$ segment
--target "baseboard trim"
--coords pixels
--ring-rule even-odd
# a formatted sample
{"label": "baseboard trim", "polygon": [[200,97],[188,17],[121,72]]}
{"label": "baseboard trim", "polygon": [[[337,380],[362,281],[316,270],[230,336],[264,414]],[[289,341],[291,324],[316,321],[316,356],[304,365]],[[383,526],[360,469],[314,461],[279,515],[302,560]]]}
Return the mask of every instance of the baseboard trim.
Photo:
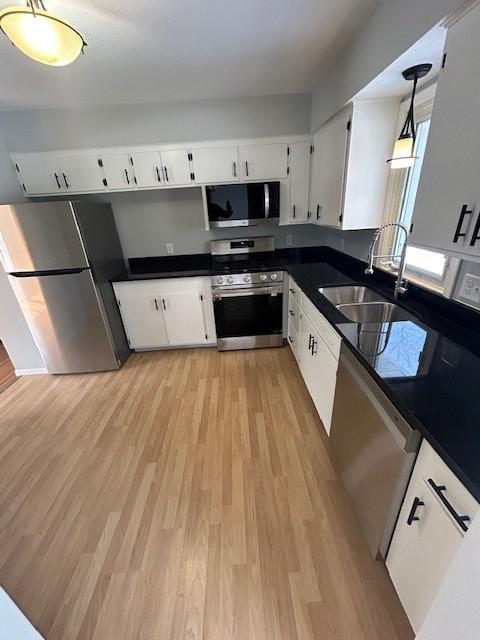
{"label": "baseboard trim", "polygon": [[38,368],[34,369],[16,369],[14,374],[18,377],[27,375],[48,374],[48,372],[46,368]]}

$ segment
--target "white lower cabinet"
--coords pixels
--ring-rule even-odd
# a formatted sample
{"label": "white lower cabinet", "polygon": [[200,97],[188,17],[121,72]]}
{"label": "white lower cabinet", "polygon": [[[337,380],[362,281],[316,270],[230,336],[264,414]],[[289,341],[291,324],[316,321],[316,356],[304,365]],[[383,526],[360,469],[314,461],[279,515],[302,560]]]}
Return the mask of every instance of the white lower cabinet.
{"label": "white lower cabinet", "polygon": [[330,432],[341,339],[327,321],[300,289],[294,280],[289,278],[289,289],[288,312],[289,317],[288,330],[288,339],[293,352],[298,362],[303,378],[327,433]]}
{"label": "white lower cabinet", "polygon": [[216,339],[212,300],[209,278],[198,277],[192,278],[182,278],[136,281],[114,283],[114,288],[125,330],[131,348],[140,350],[191,345],[216,344]]}
{"label": "white lower cabinet", "polygon": [[[467,527],[478,509],[478,504],[429,444],[424,440],[421,447],[400,513],[386,560],[387,569],[414,631],[418,631],[447,571],[449,565],[462,542]],[[460,520],[464,516],[468,516],[467,521]]]}

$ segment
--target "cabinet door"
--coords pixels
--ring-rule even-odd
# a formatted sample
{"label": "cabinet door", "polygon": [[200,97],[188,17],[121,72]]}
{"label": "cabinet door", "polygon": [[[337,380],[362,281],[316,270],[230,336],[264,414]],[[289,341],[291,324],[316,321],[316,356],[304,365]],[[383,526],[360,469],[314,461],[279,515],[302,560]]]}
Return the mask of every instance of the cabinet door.
{"label": "cabinet door", "polygon": [[289,218],[290,222],[306,222],[308,218],[309,196],[310,158],[310,152],[311,146],[309,142],[299,142],[290,145],[290,156],[289,160],[290,164],[290,207]]}
{"label": "cabinet door", "polygon": [[58,161],[61,177],[68,192],[78,193],[83,192],[95,192],[104,191],[105,187],[97,155],[95,154],[84,154],[82,155],[64,155],[58,156]]}
{"label": "cabinet door", "polygon": [[177,346],[192,344],[201,344],[206,342],[207,338],[203,307],[203,293],[196,291],[184,291],[180,290],[167,293],[162,295],[162,303],[169,344]]}
{"label": "cabinet door", "polygon": [[24,154],[15,156],[14,163],[21,183],[24,187],[27,194],[32,195],[49,194],[62,193],[65,189],[63,178],[60,177],[60,172],[57,161],[55,157],[37,153],[39,154]]}
{"label": "cabinet door", "polygon": [[108,190],[127,190],[135,188],[135,183],[134,168],[127,153],[107,153],[101,155],[101,160],[103,165],[103,169],[107,183]]}
{"label": "cabinet door", "polygon": [[162,171],[162,167],[160,153],[156,151],[147,151],[143,152],[133,152],[130,154],[137,187],[142,188],[149,188],[163,186],[164,182]]}
{"label": "cabinet door", "polygon": [[321,225],[335,227],[341,227],[344,189],[346,174],[350,116],[351,112],[349,108],[315,132],[313,141],[314,150],[312,159],[310,185],[310,209],[312,221]]}
{"label": "cabinet door", "polygon": [[335,392],[337,374],[338,362],[334,357],[319,334],[315,331],[313,335],[312,346],[312,362],[311,366],[312,378],[309,389],[316,408],[328,435],[330,432]]}
{"label": "cabinet door", "polygon": [[180,185],[189,184],[192,182],[189,158],[188,159],[189,153],[185,150],[170,150],[161,152],[161,157],[163,169],[163,177],[166,185]]}
{"label": "cabinet door", "polygon": [[[450,563],[463,538],[462,534],[440,504],[430,488],[420,476],[410,483],[399,517],[386,562],[391,578],[414,631],[418,630],[440,585]],[[415,515],[416,519],[409,526],[408,519],[416,499],[424,503],[416,506]]]}
{"label": "cabinet door", "polygon": [[[475,226],[480,222],[480,183],[478,177],[480,162],[480,117],[480,67],[478,63],[478,34],[480,30],[480,7],[475,7],[448,30],[446,50],[447,55],[445,68],[441,70],[424,160],[414,209],[412,242],[423,246],[480,256],[480,240],[474,241]],[[463,204],[468,212],[461,218]],[[461,222],[459,232],[466,235],[457,236],[457,226]]]}
{"label": "cabinet door", "polygon": [[116,292],[116,295],[125,329],[130,345],[133,349],[143,349],[156,348],[168,345],[168,341],[161,302],[161,297],[143,293],[136,293],[133,289],[133,284],[131,290],[123,293]]}
{"label": "cabinet door", "polygon": [[240,160],[242,173],[242,177],[247,180],[266,180],[286,178],[288,170],[288,144],[284,143],[274,143],[272,144],[266,144],[244,145],[240,146]]}
{"label": "cabinet door", "polygon": [[195,177],[195,183],[199,184],[212,183],[233,182],[239,180],[238,153],[238,148],[235,146],[231,147],[218,147],[194,149],[192,152],[193,162],[193,169]]}

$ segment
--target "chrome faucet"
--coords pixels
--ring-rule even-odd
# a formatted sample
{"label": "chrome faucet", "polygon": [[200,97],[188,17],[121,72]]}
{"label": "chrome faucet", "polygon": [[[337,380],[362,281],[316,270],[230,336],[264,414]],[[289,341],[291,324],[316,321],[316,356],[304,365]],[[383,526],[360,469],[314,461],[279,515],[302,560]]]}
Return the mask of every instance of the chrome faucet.
{"label": "chrome faucet", "polygon": [[[406,252],[407,246],[408,230],[405,225],[397,222],[390,223],[387,223],[378,228],[375,233],[369,249],[368,260],[368,266],[365,270],[365,274],[373,274],[373,260],[376,258],[386,258],[391,259],[396,258],[400,258],[400,262],[394,291],[394,297],[397,298],[400,294],[404,294],[407,290],[407,282],[404,277]],[[405,235],[405,238],[401,254],[375,255],[374,252],[376,245],[384,229],[391,227],[397,227],[403,231]]]}

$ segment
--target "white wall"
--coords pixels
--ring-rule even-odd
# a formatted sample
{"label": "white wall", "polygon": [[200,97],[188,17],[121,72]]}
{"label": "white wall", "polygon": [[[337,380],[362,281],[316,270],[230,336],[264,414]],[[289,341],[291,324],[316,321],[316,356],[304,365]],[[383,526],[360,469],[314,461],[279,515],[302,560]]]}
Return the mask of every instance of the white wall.
{"label": "white wall", "polygon": [[210,240],[226,237],[242,237],[262,235],[274,235],[276,248],[287,247],[287,236],[291,236],[292,246],[315,246],[325,244],[365,258],[372,231],[344,232],[319,228],[312,225],[282,226],[271,224],[247,228],[219,229],[205,230],[204,225],[202,201],[200,188],[190,188],[136,193],[115,194],[105,199],[111,202],[124,254],[126,258],[166,255],[165,242],[173,242],[175,254],[210,253]]}
{"label": "white wall", "polygon": [[313,97],[311,123],[313,131],[347,102],[437,23],[464,4],[461,0],[380,0],[375,10],[349,46],[327,74],[322,77]]}

